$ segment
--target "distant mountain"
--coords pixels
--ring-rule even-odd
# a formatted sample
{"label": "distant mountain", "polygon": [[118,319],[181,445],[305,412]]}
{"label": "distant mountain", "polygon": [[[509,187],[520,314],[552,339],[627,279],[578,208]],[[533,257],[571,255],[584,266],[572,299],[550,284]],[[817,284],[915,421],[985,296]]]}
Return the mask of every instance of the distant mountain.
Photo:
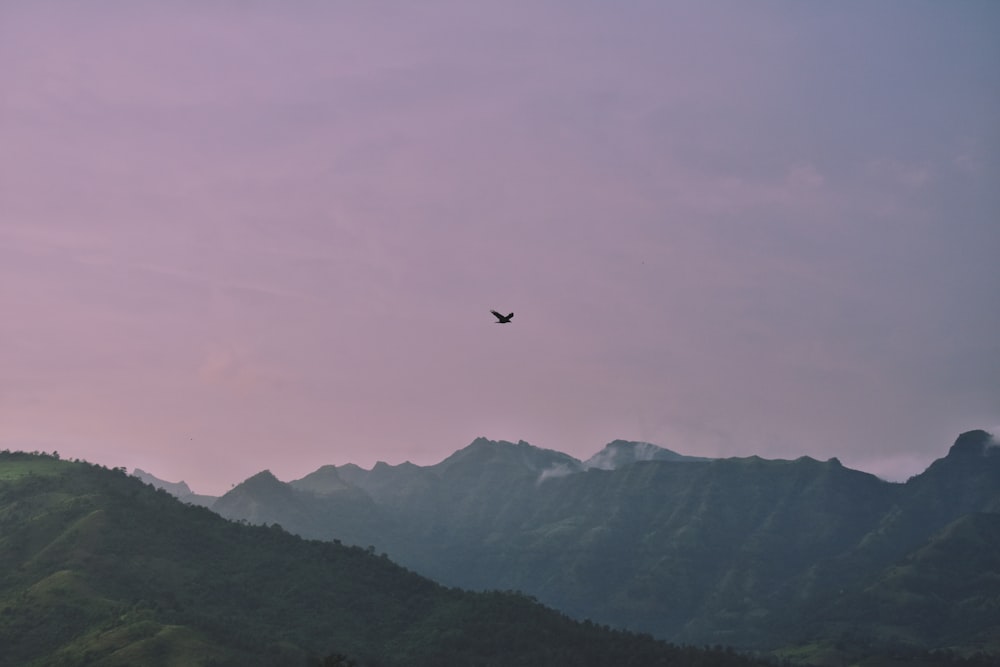
{"label": "distant mountain", "polygon": [[[275,526],[254,527],[227,521],[205,509],[185,504],[119,471],[37,455],[2,452],[0,464],[0,667],[93,665],[111,667],[130,665],[207,667],[356,665],[360,666],[541,665],[749,665],[762,663],[730,652],[680,648],[640,636],[573,621],[525,597],[511,593],[474,594],[440,586],[365,550],[298,538]],[[247,490],[294,509],[298,499],[267,473],[245,483]]]}
{"label": "distant mountain", "polygon": [[184,481],[174,483],[162,480],[143,470],[135,468],[132,473],[133,476],[148,484],[153,486],[158,489],[162,489],[182,501],[188,503],[206,507],[210,507],[217,500],[216,496],[203,495],[194,493]]}
{"label": "distant mountain", "polygon": [[212,506],[213,510],[224,517],[261,525],[278,524],[292,533],[313,539],[338,540],[352,545],[367,546],[381,542],[382,536],[393,530],[389,520],[364,491],[339,481],[335,470],[327,467],[292,485],[281,482],[269,471],[264,471],[248,479],[217,500]]}
{"label": "distant mountain", "polygon": [[580,462],[569,455],[556,451],[535,447],[522,440],[515,444],[507,441],[493,441],[480,437],[464,448],[454,453],[432,468],[439,473],[446,476],[468,472],[478,476],[485,472],[537,478],[542,472],[558,466],[565,466],[574,470],[582,469]]}
{"label": "distant mountain", "polygon": [[683,462],[706,461],[711,459],[700,457],[686,456],[650,443],[619,440],[615,440],[607,445],[599,452],[584,462],[584,467],[612,470],[641,461],[654,461],[652,460]]}
{"label": "distant mountain", "polygon": [[290,484],[298,489],[319,495],[329,495],[350,492],[354,487],[343,480],[337,470],[336,466],[330,465],[325,465],[300,480],[295,481]]}
{"label": "distant mountain", "polygon": [[[698,460],[642,443],[614,442],[585,463],[561,453],[509,442],[478,439],[435,466],[377,464],[370,472],[352,465],[337,467],[332,483],[362,491],[375,505],[381,528],[364,538],[398,562],[447,585],[476,589],[520,590],[575,617],[649,633],[673,641],[773,650],[796,644],[824,652],[853,637],[875,652],[906,642],[910,649],[987,646],[1000,651],[1000,622],[988,611],[1000,602],[987,586],[984,601],[961,603],[969,615],[962,623],[945,624],[948,632],[928,633],[908,621],[894,631],[852,622],[846,600],[856,600],[860,608],[876,604],[866,591],[893,590],[891,572],[906,563],[922,572],[931,561],[918,555],[939,542],[956,521],[986,544],[993,539],[987,518],[961,523],[966,517],[1000,512],[1000,452],[987,432],[963,433],[946,456],[903,485],[843,467],[835,458],[824,462],[805,457],[792,461],[749,458]],[[319,495],[299,498],[306,507],[269,515],[285,526],[298,514],[310,515],[309,536],[336,535],[344,519],[317,509]],[[945,542],[957,565],[954,580],[976,581],[984,573],[972,570],[975,556],[960,553],[976,540]],[[878,601],[880,614],[908,619],[907,596]],[[323,490],[318,477],[307,476],[290,487]]]}

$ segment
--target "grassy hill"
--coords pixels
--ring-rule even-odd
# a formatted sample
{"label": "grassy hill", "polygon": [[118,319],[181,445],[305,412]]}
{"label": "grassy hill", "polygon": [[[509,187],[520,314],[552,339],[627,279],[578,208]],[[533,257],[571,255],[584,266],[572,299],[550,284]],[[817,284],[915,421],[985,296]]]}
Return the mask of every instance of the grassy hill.
{"label": "grassy hill", "polygon": [[299,538],[276,526],[252,526],[230,522],[203,508],[184,504],[119,470],[25,454],[0,452],[0,666],[140,665],[302,665],[337,664],[336,656],[365,665],[748,665],[758,663],[730,652],[680,648],[640,636],[573,621],[521,595],[499,592],[473,594],[435,584],[365,549]]}

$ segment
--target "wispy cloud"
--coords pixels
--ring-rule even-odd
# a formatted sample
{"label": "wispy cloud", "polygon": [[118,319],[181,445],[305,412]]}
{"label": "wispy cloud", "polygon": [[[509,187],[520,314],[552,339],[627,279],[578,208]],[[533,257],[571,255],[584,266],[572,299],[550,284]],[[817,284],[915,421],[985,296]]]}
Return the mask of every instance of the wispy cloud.
{"label": "wispy cloud", "polygon": [[229,345],[217,347],[207,353],[198,369],[198,377],[204,383],[243,393],[279,386],[281,382],[280,373],[258,360],[254,359],[252,351],[244,346]]}

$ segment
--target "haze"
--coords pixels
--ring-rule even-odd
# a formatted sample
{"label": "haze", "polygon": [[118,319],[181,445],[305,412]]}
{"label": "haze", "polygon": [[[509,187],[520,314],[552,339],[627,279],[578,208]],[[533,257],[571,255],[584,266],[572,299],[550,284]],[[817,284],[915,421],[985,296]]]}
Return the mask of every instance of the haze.
{"label": "haze", "polygon": [[[265,467],[287,480],[327,463],[435,462],[479,436],[527,442],[585,458],[615,438],[649,441],[694,456],[839,457],[843,463],[898,480],[920,471],[963,430],[1000,426],[1000,5],[993,2],[510,2],[56,3],[13,0],[0,7],[0,448],[53,451],[109,465],[136,466],[213,494]],[[517,314],[509,325],[497,326],[490,309]]]}

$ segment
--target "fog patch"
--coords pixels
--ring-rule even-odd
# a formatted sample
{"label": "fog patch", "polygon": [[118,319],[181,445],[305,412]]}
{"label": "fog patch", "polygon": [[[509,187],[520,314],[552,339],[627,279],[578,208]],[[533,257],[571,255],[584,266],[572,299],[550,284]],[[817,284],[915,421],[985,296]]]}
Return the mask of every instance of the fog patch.
{"label": "fog patch", "polygon": [[613,470],[625,464],[641,461],[649,461],[662,458],[665,450],[659,446],[644,442],[636,442],[622,443],[616,442],[610,444],[593,456],[585,461],[584,465],[588,468],[594,468],[604,470]]}
{"label": "fog patch", "polygon": [[536,484],[540,484],[548,479],[562,477],[578,472],[578,469],[565,463],[559,463],[551,466],[541,472],[536,483]]}

